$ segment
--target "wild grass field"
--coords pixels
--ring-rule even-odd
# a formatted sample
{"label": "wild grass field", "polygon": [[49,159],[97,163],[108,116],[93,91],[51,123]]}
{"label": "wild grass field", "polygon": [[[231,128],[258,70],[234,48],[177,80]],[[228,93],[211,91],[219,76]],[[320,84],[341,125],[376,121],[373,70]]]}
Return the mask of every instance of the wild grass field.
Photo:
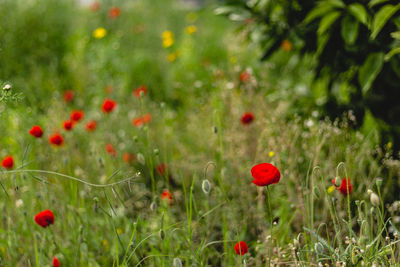
{"label": "wild grass field", "polygon": [[173,0],[155,0],[107,1],[82,3],[66,0],[1,0],[0,5],[0,146],[1,174],[0,266],[85,266],[200,266],[400,266],[398,229],[400,225],[399,186],[400,164],[390,142],[381,147],[375,120],[370,115],[359,130],[353,129],[354,115],[350,112],[335,120],[324,118],[319,108],[301,109],[302,101],[312,96],[310,64],[291,51],[291,44],[287,43],[268,61],[260,62],[260,49],[248,42],[239,24],[215,14],[218,2],[198,4]]}

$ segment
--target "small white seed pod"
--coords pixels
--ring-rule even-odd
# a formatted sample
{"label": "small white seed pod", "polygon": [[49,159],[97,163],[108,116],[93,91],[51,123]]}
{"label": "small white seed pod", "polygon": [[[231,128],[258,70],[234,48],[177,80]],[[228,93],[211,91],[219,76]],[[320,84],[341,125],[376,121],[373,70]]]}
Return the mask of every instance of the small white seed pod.
{"label": "small white seed pod", "polygon": [[202,189],[205,194],[209,194],[209,193],[211,190],[211,186],[210,182],[206,179],[205,178],[202,182]]}
{"label": "small white seed pod", "polygon": [[173,267],[182,267],[183,265],[182,266],[182,261],[178,258],[174,258],[173,263]]}
{"label": "small white seed pod", "polygon": [[372,192],[370,195],[370,201],[373,206],[378,207],[380,204],[380,200],[378,195]]}

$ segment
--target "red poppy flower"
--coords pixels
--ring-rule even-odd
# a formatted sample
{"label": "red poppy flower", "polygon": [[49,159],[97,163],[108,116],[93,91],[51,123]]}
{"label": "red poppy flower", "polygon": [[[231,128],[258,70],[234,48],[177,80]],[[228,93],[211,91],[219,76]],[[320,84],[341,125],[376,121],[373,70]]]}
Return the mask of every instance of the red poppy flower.
{"label": "red poppy flower", "polygon": [[235,252],[239,255],[243,255],[247,253],[248,252],[248,248],[247,244],[243,241],[239,241],[241,242],[236,243],[234,247]]}
{"label": "red poppy flower", "polygon": [[94,120],[90,120],[92,121],[87,122],[85,126],[87,131],[93,131],[95,130],[97,126],[97,122]]}
{"label": "red poppy flower", "polygon": [[112,18],[117,18],[120,14],[120,9],[117,7],[112,7],[109,11],[109,17]]}
{"label": "red poppy flower", "polygon": [[131,163],[130,162],[135,160],[136,158],[137,157],[133,154],[126,152],[123,155],[123,161],[127,163]]}
{"label": "red poppy flower", "polygon": [[243,114],[241,118],[241,120],[242,124],[246,125],[252,123],[254,120],[254,114],[250,112],[247,112]]}
{"label": "red poppy flower", "polygon": [[105,148],[106,148],[107,153],[115,157],[116,157],[116,151],[113,146],[112,144],[106,144]]}
{"label": "red poppy flower", "polygon": [[251,170],[252,175],[254,179],[252,182],[258,186],[269,186],[267,185],[278,183],[280,179],[280,173],[278,169],[274,165],[267,163],[260,163],[262,164],[255,165]]}
{"label": "red poppy flower", "polygon": [[40,126],[34,125],[36,126],[33,126],[29,132],[31,135],[37,138],[38,138],[42,137],[43,133],[43,132]]}
{"label": "red poppy flower", "polygon": [[61,146],[63,144],[64,140],[61,134],[55,133],[56,134],[52,134],[49,138],[49,142],[53,145],[57,146]]}
{"label": "red poppy flower", "polygon": [[139,127],[143,125],[143,121],[142,117],[136,117],[138,118],[134,118],[132,122],[133,125],[137,127]]}
{"label": "red poppy flower", "polygon": [[39,225],[44,228],[45,228],[50,225],[54,223],[54,215],[52,211],[48,210],[45,210],[40,212],[34,217],[34,221]]}
{"label": "red poppy flower", "polygon": [[96,1],[94,2],[90,5],[90,10],[94,12],[98,11],[99,10],[101,5],[100,4],[100,3]]}
{"label": "red poppy flower", "polygon": [[14,164],[14,160],[12,156],[5,156],[7,157],[3,158],[2,162],[2,166],[7,169],[9,169],[13,168]]}
{"label": "red poppy flower", "polygon": [[73,110],[70,116],[70,119],[75,122],[79,122],[82,118],[83,120],[84,114],[85,113],[81,110],[75,110],[74,112]]}
{"label": "red poppy flower", "polygon": [[340,191],[343,195],[347,195],[347,192],[352,193],[352,190],[353,188],[351,184],[350,179],[346,178],[344,178],[343,180],[342,178],[341,185],[338,187],[336,186],[335,179],[332,180],[332,183],[335,185],[336,189]]}
{"label": "red poppy flower", "polygon": [[146,114],[141,117],[138,117],[133,119],[132,124],[137,127],[139,127],[146,123],[149,123],[151,120],[151,116],[150,114]]}
{"label": "red poppy flower", "polygon": [[134,90],[134,92],[133,92],[136,97],[139,98],[141,97],[141,92],[144,92],[142,93],[144,97],[147,93],[147,87],[143,85],[139,87]]}
{"label": "red poppy flower", "polygon": [[172,206],[173,201],[173,198],[171,193],[166,189],[165,189],[161,195],[161,199],[164,201],[168,201],[170,206],[171,204]]}
{"label": "red poppy flower", "polygon": [[64,120],[63,127],[66,131],[68,131],[72,130],[74,125],[73,121],[69,120],[65,121]]}
{"label": "red poppy flower", "polygon": [[110,99],[105,99],[107,100],[104,100],[102,107],[103,112],[108,113],[112,112],[116,105],[117,105],[116,102]]}
{"label": "red poppy flower", "polygon": [[164,163],[162,163],[158,165],[157,168],[158,173],[162,176],[163,176],[167,168],[166,164]]}
{"label": "red poppy flower", "polygon": [[66,102],[70,102],[74,99],[75,93],[73,90],[68,90],[64,92],[64,101]]}
{"label": "red poppy flower", "polygon": [[53,257],[53,267],[60,267],[60,263],[58,259],[56,258],[58,257]]}
{"label": "red poppy flower", "polygon": [[146,114],[142,117],[143,123],[147,123],[151,121],[151,115],[150,114]]}
{"label": "red poppy flower", "polygon": [[245,82],[249,80],[251,78],[251,74],[247,71],[246,70],[242,72],[239,75],[239,79],[241,82]]}

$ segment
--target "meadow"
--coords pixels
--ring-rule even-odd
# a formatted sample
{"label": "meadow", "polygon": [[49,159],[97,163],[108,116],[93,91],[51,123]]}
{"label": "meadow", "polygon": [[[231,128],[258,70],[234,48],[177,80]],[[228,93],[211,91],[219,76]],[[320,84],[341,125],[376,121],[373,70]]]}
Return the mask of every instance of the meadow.
{"label": "meadow", "polygon": [[350,111],[333,120],[323,116],[320,107],[302,106],[306,99],[312,98],[310,62],[298,57],[287,42],[270,60],[259,61],[262,50],[248,41],[239,24],[215,14],[218,3],[212,1],[202,4],[172,0],[93,1],[84,4],[67,0],[1,0],[0,5],[0,149],[1,173],[0,266],[86,266],[334,266],[400,266],[398,229],[400,225],[399,185],[400,163],[391,143],[380,145],[380,135],[372,116],[367,116],[362,127],[354,130],[355,117]]}

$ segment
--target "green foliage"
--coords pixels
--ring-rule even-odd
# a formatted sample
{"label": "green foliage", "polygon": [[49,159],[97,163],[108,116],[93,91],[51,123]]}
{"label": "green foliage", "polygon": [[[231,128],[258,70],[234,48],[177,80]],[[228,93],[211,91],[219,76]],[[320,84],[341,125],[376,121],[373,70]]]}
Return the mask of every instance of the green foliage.
{"label": "green foliage", "polygon": [[[361,126],[366,110],[370,110],[377,120],[382,123],[382,129],[386,128],[385,123],[394,131],[400,124],[400,120],[387,119],[379,110],[386,109],[394,113],[396,117],[400,119],[400,114],[396,104],[390,100],[394,97],[400,97],[399,83],[400,79],[399,67],[400,61],[400,43],[396,36],[400,28],[400,4],[395,0],[380,1],[354,0],[350,1],[332,0],[310,1],[248,1],[234,0],[225,2],[228,7],[220,8],[221,13],[231,16],[242,11],[246,12],[243,22],[250,37],[254,31],[263,37],[253,41],[259,42],[265,51],[262,59],[266,59],[281,48],[282,40],[288,40],[293,43],[295,53],[302,55],[312,55],[314,59],[315,82],[320,79],[328,79],[326,99],[323,105],[326,112],[333,118],[338,116],[346,110],[354,110],[359,126]],[[347,93],[349,97],[348,103],[343,103],[335,92],[335,87],[339,84],[348,84]],[[395,139],[396,149],[400,149],[400,143],[399,134],[386,136],[383,130],[383,140]],[[377,97],[382,100],[375,101]]]}

